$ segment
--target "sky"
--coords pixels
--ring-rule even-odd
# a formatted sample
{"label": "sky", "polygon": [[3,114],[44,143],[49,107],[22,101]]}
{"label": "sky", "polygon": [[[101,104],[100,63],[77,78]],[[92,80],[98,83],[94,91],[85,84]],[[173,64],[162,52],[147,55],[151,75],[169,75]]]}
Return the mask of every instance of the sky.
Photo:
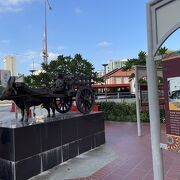
{"label": "sky", "polygon": [[[73,56],[78,53],[91,62],[96,70],[103,69],[102,64],[110,60],[136,58],[140,51],[147,51],[146,9],[146,4],[148,0],[128,0],[130,1],[122,0],[49,0],[52,10],[47,10],[47,32],[49,61],[56,58],[58,55]],[[24,74],[29,74],[32,67],[33,61],[36,69],[40,68],[42,61],[43,33],[44,31],[44,0],[0,0],[0,69],[3,69],[3,57],[7,55],[16,55],[17,61],[17,73]],[[165,43],[166,47],[174,50],[179,48],[178,43],[179,30]]]}

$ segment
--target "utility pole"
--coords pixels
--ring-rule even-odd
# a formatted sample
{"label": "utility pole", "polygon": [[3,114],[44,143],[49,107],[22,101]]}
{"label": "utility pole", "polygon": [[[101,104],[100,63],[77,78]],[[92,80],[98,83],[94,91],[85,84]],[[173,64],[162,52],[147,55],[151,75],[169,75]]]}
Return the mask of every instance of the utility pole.
{"label": "utility pole", "polygon": [[48,64],[48,59],[47,44],[47,4],[49,8],[50,11],[52,9],[48,0],[44,0],[44,27],[43,42],[43,48],[42,52],[43,62],[46,64]]}

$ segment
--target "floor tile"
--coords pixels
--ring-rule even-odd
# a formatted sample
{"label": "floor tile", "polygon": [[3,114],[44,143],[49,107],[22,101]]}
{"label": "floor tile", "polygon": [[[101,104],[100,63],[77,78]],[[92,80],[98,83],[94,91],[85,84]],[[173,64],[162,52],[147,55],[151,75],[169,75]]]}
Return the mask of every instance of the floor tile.
{"label": "floor tile", "polygon": [[[142,136],[140,137],[137,136],[137,127],[135,123],[117,122],[106,122],[106,143],[117,155],[117,159],[105,166],[100,170],[99,170],[90,176],[91,180],[122,180],[120,179],[127,180],[153,180],[152,160],[151,153],[150,132],[150,128],[149,123],[142,123]],[[165,180],[180,180],[180,154],[175,153],[163,150],[163,156]],[[163,123],[161,126],[162,134],[162,138],[165,143],[166,137],[165,132],[165,126]]]}

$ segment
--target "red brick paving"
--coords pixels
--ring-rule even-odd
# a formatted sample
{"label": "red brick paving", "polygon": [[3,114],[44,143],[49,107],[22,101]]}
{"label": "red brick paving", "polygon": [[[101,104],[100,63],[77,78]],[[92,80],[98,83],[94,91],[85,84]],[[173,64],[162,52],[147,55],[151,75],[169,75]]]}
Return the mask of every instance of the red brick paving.
{"label": "red brick paving", "polygon": [[[141,138],[137,136],[137,129],[135,123],[111,122],[106,122],[106,144],[112,148],[117,154],[118,158],[93,174],[89,177],[79,178],[73,180],[153,180],[153,175],[151,155],[150,136],[149,124],[142,124],[142,130],[143,134]],[[165,180],[180,180],[180,154],[175,153],[166,151],[163,151],[164,167]],[[164,142],[165,136],[165,127],[163,124],[161,128],[162,134],[162,138]]]}

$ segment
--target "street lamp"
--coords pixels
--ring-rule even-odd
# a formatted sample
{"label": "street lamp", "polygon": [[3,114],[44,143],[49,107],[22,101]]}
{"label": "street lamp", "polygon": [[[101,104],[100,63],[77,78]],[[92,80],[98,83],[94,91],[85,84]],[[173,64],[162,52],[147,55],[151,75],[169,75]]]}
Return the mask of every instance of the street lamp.
{"label": "street lamp", "polygon": [[50,11],[52,9],[48,0],[44,0],[45,9],[44,10],[44,27],[43,42],[43,49],[42,53],[43,61],[46,65],[48,63],[48,59],[47,46],[47,11],[46,13],[47,9],[47,3]]}
{"label": "street lamp", "polygon": [[29,70],[31,73],[32,76],[33,74],[36,70],[34,68],[34,59],[33,62],[33,68],[30,70]]}
{"label": "street lamp", "polygon": [[[35,71],[36,71],[34,68],[34,59],[33,62],[33,68],[30,70],[29,71],[31,72],[31,76],[33,76]],[[31,83],[33,83],[33,79],[31,79]]]}
{"label": "street lamp", "polygon": [[104,74],[105,88],[105,97],[107,103],[107,93],[106,80],[106,68],[108,64],[102,64],[102,65],[104,68]]}

